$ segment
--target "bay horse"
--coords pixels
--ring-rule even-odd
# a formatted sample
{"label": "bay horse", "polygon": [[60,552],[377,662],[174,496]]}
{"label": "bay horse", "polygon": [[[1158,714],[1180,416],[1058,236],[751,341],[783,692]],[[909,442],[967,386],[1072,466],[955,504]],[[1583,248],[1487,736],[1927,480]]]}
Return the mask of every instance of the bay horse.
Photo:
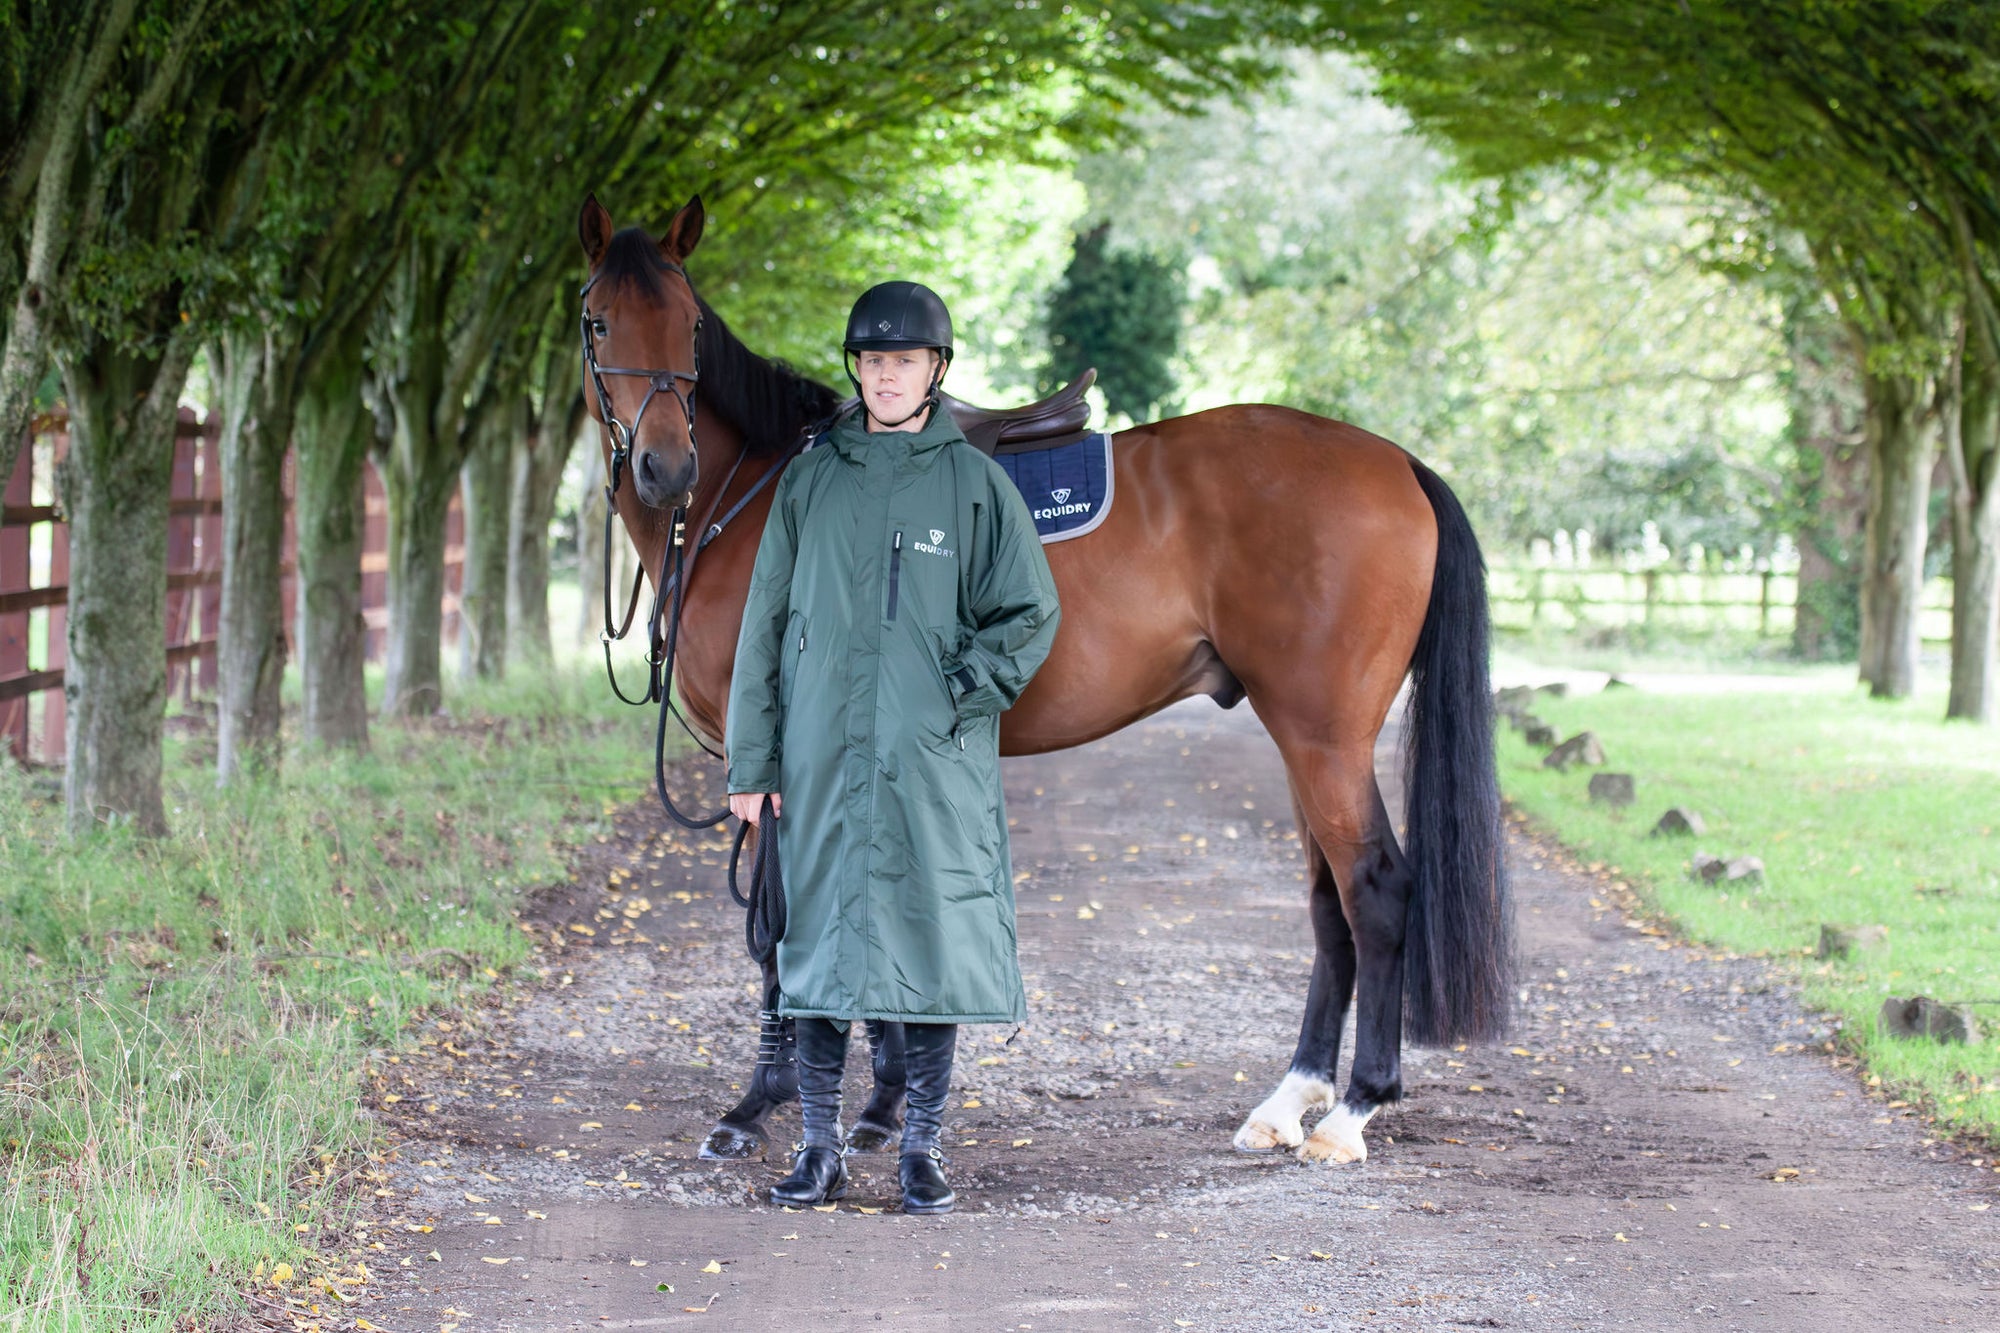
{"label": "bay horse", "polygon": [[[1197,693],[1230,708],[1246,698],[1282,752],[1310,879],[1306,905],[1317,948],[1291,1066],[1233,1136],[1242,1152],[1294,1151],[1305,1162],[1365,1161],[1364,1127],[1382,1105],[1399,1099],[1401,1041],[1449,1045],[1495,1037],[1508,1019],[1510,946],[1488,667],[1489,632],[1483,557],[1462,506],[1442,480],[1400,446],[1346,424],[1271,405],[1235,405],[1136,427],[1113,437],[1114,505],[1094,533],[1046,547],[1064,614],[1050,657],[1001,723],[1003,756],[1082,746]],[[763,484],[840,401],[834,390],[747,349],[696,294],[685,267],[706,223],[699,196],[680,209],[658,239],[637,228],[619,231],[593,195],[583,205],[578,229],[591,274],[582,296],[587,398],[609,454],[622,439],[634,484],[614,490],[616,509],[648,570],[665,570],[671,508],[683,506],[704,542],[679,578],[682,620],[673,680],[693,728],[719,744],[742,610],[773,487]],[[764,1115],[796,1087],[766,1055],[776,1039],[770,1022],[749,1092],[712,1132],[703,1155],[741,1157],[762,1151]],[[1374,744],[1406,676],[1413,686],[1406,733],[1407,828],[1400,844],[1375,778]],[[875,1033],[877,1086],[854,1146],[882,1147],[897,1124],[896,1032]],[[1335,1070],[1347,1006],[1358,994],[1355,1046],[1346,1092],[1335,1104]],[[1308,1134],[1304,1117],[1326,1111]]]}

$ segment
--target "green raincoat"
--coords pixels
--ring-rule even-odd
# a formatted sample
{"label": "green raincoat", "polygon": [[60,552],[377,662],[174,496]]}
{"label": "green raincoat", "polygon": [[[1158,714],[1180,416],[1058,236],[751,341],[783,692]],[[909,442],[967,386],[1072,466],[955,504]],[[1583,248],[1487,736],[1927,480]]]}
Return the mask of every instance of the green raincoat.
{"label": "green raincoat", "polygon": [[857,411],[783,472],[758,552],[737,648],[727,713],[728,790],[782,793],[780,840],[789,921],[777,954],[784,1015],[945,1023],[1022,1021],[1026,1005],[1016,958],[1015,908],[998,762],[998,714],[1014,702],[1048,654],[1060,617],[1055,585],[1026,505],[1003,470],[973,448],[943,411],[920,432],[868,433]]}

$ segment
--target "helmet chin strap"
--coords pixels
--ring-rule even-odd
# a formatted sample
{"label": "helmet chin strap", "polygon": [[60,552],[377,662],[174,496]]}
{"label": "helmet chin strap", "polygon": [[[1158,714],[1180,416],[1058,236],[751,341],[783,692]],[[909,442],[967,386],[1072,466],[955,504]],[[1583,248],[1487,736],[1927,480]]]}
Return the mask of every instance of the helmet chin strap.
{"label": "helmet chin strap", "polygon": [[924,413],[933,411],[940,406],[938,394],[943,376],[950,364],[950,357],[940,349],[934,349],[939,351],[939,363],[931,379],[926,396],[915,409],[904,417],[894,422],[883,421],[874,416],[866,401],[858,378],[847,362],[847,357],[852,353],[844,352],[843,361],[849,377],[856,390],[857,396],[863,398],[862,409],[866,418],[889,430],[897,429]]}

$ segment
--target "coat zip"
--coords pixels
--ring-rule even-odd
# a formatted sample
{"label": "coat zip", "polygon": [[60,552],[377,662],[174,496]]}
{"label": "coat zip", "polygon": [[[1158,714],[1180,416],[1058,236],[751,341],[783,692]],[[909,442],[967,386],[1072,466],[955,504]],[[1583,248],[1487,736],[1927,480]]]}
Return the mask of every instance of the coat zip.
{"label": "coat zip", "polygon": [[887,619],[892,622],[896,620],[899,590],[900,561],[903,533],[899,530],[894,533],[888,581]]}

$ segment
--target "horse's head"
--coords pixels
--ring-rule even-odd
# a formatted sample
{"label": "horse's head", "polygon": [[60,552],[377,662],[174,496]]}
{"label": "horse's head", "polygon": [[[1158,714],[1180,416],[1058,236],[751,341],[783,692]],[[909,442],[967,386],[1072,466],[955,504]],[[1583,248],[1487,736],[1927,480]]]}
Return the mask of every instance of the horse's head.
{"label": "horse's head", "polygon": [[608,467],[617,467],[619,450],[624,450],[639,498],[651,508],[672,507],[691,491],[698,475],[693,417],[698,366],[696,343],[702,311],[682,265],[701,238],[706,213],[698,196],[680,209],[657,241],[639,227],[615,232],[610,215],[593,195],[584,201],[578,229],[591,272],[583,293],[582,326],[586,402],[591,415],[603,424]]}

